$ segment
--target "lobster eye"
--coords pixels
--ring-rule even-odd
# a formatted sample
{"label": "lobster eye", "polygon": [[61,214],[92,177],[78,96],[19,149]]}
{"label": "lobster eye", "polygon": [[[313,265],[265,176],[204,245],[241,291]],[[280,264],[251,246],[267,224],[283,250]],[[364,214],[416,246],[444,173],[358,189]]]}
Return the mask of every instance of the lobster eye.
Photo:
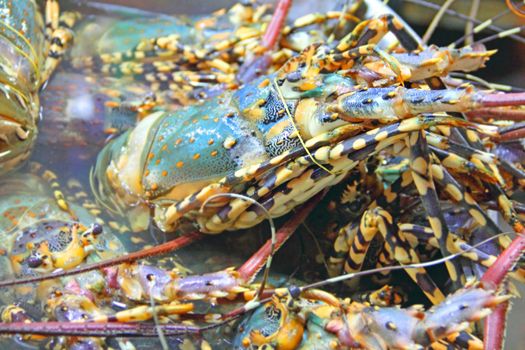
{"label": "lobster eye", "polygon": [[299,297],[301,293],[301,291],[299,287],[295,285],[291,285],[288,289],[291,296],[291,297],[295,299]]}
{"label": "lobster eye", "polygon": [[93,223],[91,228],[91,232],[96,236],[102,233],[103,231],[103,226],[97,223]]}
{"label": "lobster eye", "polygon": [[30,256],[26,259],[27,265],[31,268],[36,268],[42,265],[43,263],[43,261],[41,257],[35,256]]}

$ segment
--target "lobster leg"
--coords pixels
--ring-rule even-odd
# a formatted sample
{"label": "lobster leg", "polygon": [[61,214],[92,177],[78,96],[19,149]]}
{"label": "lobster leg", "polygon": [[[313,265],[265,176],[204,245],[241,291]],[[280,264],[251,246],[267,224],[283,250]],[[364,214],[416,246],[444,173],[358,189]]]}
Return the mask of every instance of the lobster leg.
{"label": "lobster leg", "polygon": [[139,44],[132,49],[124,52],[110,53],[97,56],[93,56],[73,58],[71,63],[74,68],[81,69],[88,69],[92,72],[101,72],[107,74],[119,74],[126,75],[133,74],[134,70],[138,75],[141,71],[145,73],[157,72],[162,66],[157,66],[150,64],[142,64],[138,63],[131,65],[124,64],[123,62],[144,60],[146,58],[165,57],[170,59],[170,63],[174,65],[172,68],[190,63],[194,63],[206,57],[210,52],[196,49],[188,45],[181,44],[177,36],[168,36],[155,38],[149,40],[149,45]]}
{"label": "lobster leg", "polygon": [[[463,251],[469,251],[462,256],[464,256],[474,262],[488,268],[496,261],[497,256],[485,252],[479,248],[475,248],[464,240],[455,234],[451,232],[453,245],[451,248],[451,253],[457,253]],[[435,248],[439,248],[431,229],[426,227],[410,224],[401,224],[400,229],[407,238],[413,248],[421,244],[428,244]],[[508,273],[508,275],[520,282],[525,282],[525,269],[518,269],[517,271]],[[499,246],[505,247],[505,248],[509,246],[509,241],[500,239],[498,241]]]}
{"label": "lobster leg", "polygon": [[50,43],[53,32],[58,28],[59,24],[59,15],[60,11],[59,6],[59,2],[56,0],[45,0],[45,19],[44,17],[46,33],[45,34],[46,38]]}
{"label": "lobster leg", "polygon": [[[379,233],[383,236],[388,257],[388,261],[397,261],[402,265],[420,262],[414,250],[410,247],[405,239],[400,233],[390,214],[381,208],[377,207],[364,213],[360,225],[349,251],[349,258],[347,267],[351,270],[349,272],[360,270],[370,243],[374,236]],[[444,300],[444,295],[430,278],[424,269],[410,269],[406,271],[416,283],[420,284],[425,294],[434,305]]]}
{"label": "lobster leg", "polygon": [[[233,81],[233,77],[230,73],[230,68],[227,67],[223,68],[226,72],[197,72],[178,65],[176,63],[160,61],[151,63],[140,63],[130,62],[119,64],[111,64],[101,68],[103,73],[114,77],[131,76],[138,80],[146,82],[159,91],[182,89],[184,82],[194,86],[202,85],[203,83],[210,84],[214,84],[229,83]],[[210,65],[209,69],[215,68]]]}
{"label": "lobster leg", "polygon": [[74,221],[78,220],[77,216],[74,214],[66,200],[65,196],[61,189],[62,187],[58,181],[58,177],[55,173],[48,169],[45,169],[40,163],[34,162],[29,163],[29,171],[33,174],[44,179],[50,186],[53,191],[53,195],[58,206],[62,210],[70,215]]}
{"label": "lobster leg", "polygon": [[[352,272],[349,268],[353,263],[346,260],[351,258],[349,253],[350,247],[356,236],[360,224],[353,222],[340,228],[338,232],[332,248],[332,252],[328,260],[329,272],[330,277],[339,275],[344,272]],[[361,218],[366,208],[371,209],[378,207],[387,208],[390,213],[397,213],[400,211],[399,204],[399,194],[407,191],[407,189],[412,182],[412,178],[408,175],[407,171],[403,171],[400,175],[394,182],[377,194],[377,198],[373,198],[371,202],[355,215]],[[359,279],[355,278],[346,283],[353,283]],[[367,192],[368,188],[361,191]]]}
{"label": "lobster leg", "polygon": [[501,231],[493,221],[465,189],[464,187],[455,180],[445,167],[439,164],[432,164],[431,167],[433,177],[436,181],[454,201],[467,210],[472,218],[481,226],[486,228],[493,235],[498,233]]}
{"label": "lobster leg", "polygon": [[516,122],[525,120],[525,110],[518,109],[514,110],[515,109],[490,108],[483,108],[473,112],[466,112],[467,117],[471,120],[511,120]]}
{"label": "lobster leg", "polygon": [[406,295],[404,295],[391,286],[385,285],[377,290],[369,291],[371,292],[359,293],[358,297],[353,297],[353,299],[362,302],[366,302],[370,304],[370,305],[384,307],[388,306],[401,305],[406,298]]}
{"label": "lobster leg", "polygon": [[[459,158],[453,162],[461,161],[463,168],[474,168],[479,169],[477,174],[483,181],[491,183],[499,183],[503,185],[504,181],[498,167],[500,166],[509,171],[517,178],[523,178],[525,175],[513,166],[507,162],[501,160],[494,155],[489,153],[480,151],[469,146],[459,144],[454,142],[450,142],[444,137],[431,133],[427,133],[429,144],[435,155],[439,157],[442,162],[446,163],[450,160],[444,161],[445,155],[448,159],[450,154],[456,155],[469,160],[470,164]],[[459,167],[454,169],[461,171]],[[435,149],[438,147],[439,151]]]}
{"label": "lobster leg", "polygon": [[494,173],[492,169],[488,169],[484,164],[478,161],[474,161],[468,160],[457,153],[435,147],[429,145],[429,148],[432,152],[432,158],[434,158],[448,169],[450,169],[456,173],[463,174],[466,176],[473,176],[486,182],[491,183],[503,182],[499,173],[500,172]]}
{"label": "lobster leg", "polygon": [[[448,247],[449,243],[449,230],[440,207],[438,197],[434,185],[431,169],[431,165],[426,141],[424,132],[414,132],[406,140],[407,146],[410,147],[411,159],[410,167],[412,176],[417,189],[421,197],[422,203],[428,215],[428,219],[439,243],[441,253],[445,256],[450,254]],[[460,264],[454,260],[446,264],[448,270],[452,281],[458,286],[462,273]]]}
{"label": "lobster leg", "polygon": [[[46,82],[59,64],[65,52],[71,44],[73,40],[73,33],[72,29],[80,16],[77,12],[66,12],[61,15],[57,28],[52,31],[50,39],[50,44],[44,64],[42,72],[42,76],[41,81],[43,85]],[[58,1],[49,1],[52,3],[56,3],[56,7],[58,7]]]}
{"label": "lobster leg", "polygon": [[[455,142],[451,141],[444,137],[433,133],[427,133],[427,139],[434,153],[439,156],[440,154],[435,151],[433,147],[437,147],[444,151],[458,155],[469,159],[472,164],[482,172],[480,175],[484,178],[482,173],[485,172],[489,177],[492,176],[493,180],[488,179],[485,181],[492,183],[497,180],[504,187],[504,181],[498,167],[501,167],[517,179],[525,179],[525,173],[520,169],[509,162],[494,155],[466,145],[462,145]],[[510,127],[501,128],[498,135],[493,138],[497,139],[512,139],[515,131],[521,132],[522,125],[514,125]]]}

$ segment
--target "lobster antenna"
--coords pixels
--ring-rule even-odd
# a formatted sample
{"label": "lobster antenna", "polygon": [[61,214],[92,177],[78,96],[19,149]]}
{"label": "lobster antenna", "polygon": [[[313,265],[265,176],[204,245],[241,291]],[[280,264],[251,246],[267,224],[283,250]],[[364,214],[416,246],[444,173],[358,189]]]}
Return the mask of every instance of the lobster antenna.
{"label": "lobster antenna", "polygon": [[[465,44],[470,45],[474,41],[473,26],[474,26],[473,22],[467,21],[465,25]],[[472,3],[471,8],[469,13],[469,17],[474,18],[476,18],[479,11],[480,5],[481,0],[472,0]]]}
{"label": "lobster antenna", "polygon": [[[467,32],[462,36],[456,40],[450,45],[454,47],[458,45],[468,37],[478,33],[482,31],[491,25],[497,20],[503,16],[509,13],[510,11],[511,10],[507,9],[486,20],[480,23],[475,27],[474,27],[468,32]],[[468,23],[475,23],[472,21],[468,21]],[[499,31],[499,33],[503,33],[505,31],[501,30],[503,31]],[[472,18],[474,17],[470,16],[468,17]]]}
{"label": "lobster antenna", "polygon": [[262,282],[256,297],[256,299],[259,299],[263,292],[265,287],[266,282],[269,276],[269,273],[274,253],[275,253],[276,237],[276,232],[275,225],[274,221],[269,212],[262,204],[250,197],[245,196],[240,194],[232,193],[220,193],[207,198],[201,206],[200,211],[212,200],[216,198],[223,197],[229,197],[241,199],[249,202],[255,205],[261,209],[267,217],[270,226],[271,238],[270,253],[266,263],[265,269]]}
{"label": "lobster antenna", "polygon": [[[472,18],[468,16],[448,8],[445,12],[449,15],[460,19],[466,21],[472,22],[477,24],[481,24],[483,22],[475,18]],[[405,0],[405,2],[413,3],[430,9],[439,10],[441,7],[441,5],[430,2],[426,0]],[[505,30],[493,24],[489,24],[487,27],[489,29],[496,32],[501,32]],[[525,44],[525,38],[517,35],[511,35],[510,38],[523,44]]]}
{"label": "lobster antenna", "polygon": [[514,91],[521,92],[525,91],[525,89],[518,87],[504,84],[492,83],[485,80],[481,78],[471,74],[459,72],[450,72],[449,75],[454,78],[458,78],[464,80],[468,80],[472,83],[481,85],[489,89],[509,92]]}
{"label": "lobster antenna", "polygon": [[515,27],[493,35],[487,37],[477,41],[473,44],[483,44],[490,41],[507,37],[513,35],[521,33],[522,30],[525,29],[525,26],[518,26],[520,27]]}
{"label": "lobster antenna", "polygon": [[422,45],[426,45],[434,32],[438,25],[440,20],[442,19],[445,14],[447,9],[452,5],[455,0],[447,0],[440,8],[432,20],[423,36],[421,41]]}
{"label": "lobster antenna", "polygon": [[345,274],[303,286],[299,287],[301,291],[326,285],[340,282],[349,279],[381,272],[387,272],[410,268],[410,269],[417,268],[424,268],[444,263],[462,255],[472,250],[501,236],[509,234],[510,233],[504,232],[488,238],[476,244],[458,252],[439,259],[427,262],[393,266],[389,266]]}
{"label": "lobster antenna", "polygon": [[153,292],[154,280],[153,280],[151,281],[150,282],[150,290],[149,294],[150,298],[150,302],[152,309],[152,314],[154,322],[160,343],[163,350],[169,350],[169,346],[168,346],[164,332],[160,324],[158,317],[158,314],[155,305],[155,301],[153,296]]}

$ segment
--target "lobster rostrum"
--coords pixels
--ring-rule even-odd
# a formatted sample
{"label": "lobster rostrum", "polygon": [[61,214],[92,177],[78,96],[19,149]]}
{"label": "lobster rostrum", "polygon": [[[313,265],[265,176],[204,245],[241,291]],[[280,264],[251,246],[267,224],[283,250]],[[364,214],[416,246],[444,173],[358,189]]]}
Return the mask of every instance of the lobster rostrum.
{"label": "lobster rostrum", "polygon": [[46,1],[45,10],[45,21],[34,0],[20,1],[2,0],[0,4],[1,13],[0,18],[0,44],[3,54],[0,63],[2,74],[0,81],[0,162],[2,166],[0,173],[4,173],[15,167],[28,157],[37,134],[37,124],[40,112],[39,92],[61,60],[63,54],[72,40],[73,36],[71,29],[79,15],[75,13],[64,13],[59,19],[59,6],[56,0]]}

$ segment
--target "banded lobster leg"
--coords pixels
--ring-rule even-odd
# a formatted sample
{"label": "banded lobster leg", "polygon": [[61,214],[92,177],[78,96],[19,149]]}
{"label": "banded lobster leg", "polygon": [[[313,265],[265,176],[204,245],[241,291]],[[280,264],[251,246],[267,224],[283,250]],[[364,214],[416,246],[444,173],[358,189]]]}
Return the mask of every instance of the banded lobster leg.
{"label": "banded lobster leg", "polygon": [[[390,213],[400,214],[400,199],[399,194],[408,192],[409,187],[412,183],[412,179],[407,171],[403,171],[397,179],[391,184],[385,188],[381,194],[360,211],[357,218],[361,218],[361,221],[348,223],[339,230],[338,235],[333,246],[334,254],[329,258],[330,276],[335,276],[360,270],[355,267],[361,264],[366,253],[361,247],[356,251],[357,247],[353,247],[354,243],[362,244],[362,240],[357,238],[358,232],[364,218],[365,210],[371,213],[377,208],[387,208]],[[358,282],[358,278],[347,281],[351,283]],[[359,259],[356,262],[355,258]]]}
{"label": "banded lobster leg", "polygon": [[[405,232],[399,224],[398,234],[394,235],[392,231],[392,224],[387,218],[391,216],[378,206],[372,210],[367,211],[363,216],[361,227],[366,219],[366,215],[378,215],[377,220],[381,220],[382,224],[377,224],[379,230],[386,229],[383,235],[385,238],[385,247],[379,255],[378,267],[390,266],[395,261],[406,264],[400,256],[404,255],[417,258],[413,262],[418,260],[414,249],[415,245],[409,246],[405,236]],[[423,269],[416,271],[409,269],[407,271],[411,277],[421,288],[434,305],[437,305],[443,300],[439,298],[440,294],[444,300],[444,297]],[[470,334],[464,331],[447,336],[446,341],[450,344],[456,344],[463,347],[471,349],[481,349],[483,345],[482,341]],[[351,247],[349,253],[349,260],[354,263],[365,256],[361,253],[366,250],[365,237],[360,234],[362,230],[358,230],[357,234]],[[345,264],[345,272],[359,271],[361,266],[350,266]],[[426,238],[438,243],[430,230],[431,237]],[[431,349],[440,349],[440,345],[432,344]],[[395,249],[392,245],[392,242],[387,242],[390,240],[395,240]],[[392,250],[396,253],[393,257]],[[435,247],[440,248],[436,243]],[[456,251],[451,251],[451,253],[456,253]],[[358,243],[358,248],[355,247]],[[401,242],[405,243],[400,245]]]}
{"label": "banded lobster leg", "polygon": [[[345,272],[349,273],[351,272],[360,271],[370,243],[376,234],[382,234],[385,246],[389,261],[398,261],[401,265],[418,263],[419,259],[416,253],[403,237],[402,232],[398,230],[397,225],[391,215],[383,209],[378,206],[373,209],[365,211],[361,219],[360,224],[348,252],[350,258],[345,266]],[[424,269],[408,269],[407,272],[414,282],[419,285],[427,297],[433,304],[437,304],[444,299],[444,295],[428,275]]]}
{"label": "banded lobster leg", "polygon": [[[518,181],[525,179],[525,172],[518,167],[504,159],[502,159],[494,154],[478,150],[478,149],[465,145],[461,145],[453,141],[447,139],[443,136],[432,133],[427,134],[430,148],[431,148],[434,154],[439,155],[436,151],[436,147],[447,150],[447,151],[467,159],[477,168],[481,170],[486,168],[485,172],[491,177],[487,178],[482,177],[484,182],[493,183],[497,181],[501,186],[505,187],[505,181],[501,172],[502,169]],[[502,128],[499,133],[504,136],[507,128]],[[490,168],[485,165],[487,164],[491,164]]]}
{"label": "banded lobster leg", "polygon": [[[45,21],[51,21],[46,24],[46,34],[51,27],[48,38],[49,46],[42,73],[42,81],[46,82],[62,60],[64,54],[72,43],[74,37],[73,28],[75,24],[80,18],[80,14],[77,12],[64,12],[58,19],[57,24],[55,18],[58,13],[58,1],[52,0],[46,0],[46,19],[48,16],[48,12],[52,13],[50,18]],[[49,10],[48,7],[52,7]]]}
{"label": "banded lobster leg", "polygon": [[[457,253],[463,251],[469,251],[463,255],[463,256],[475,263],[488,268],[496,261],[497,256],[486,252],[480,248],[476,248],[472,245],[454,233],[451,233],[452,237],[452,242],[451,253]],[[438,248],[438,245],[433,234],[431,228],[412,224],[400,224],[399,229],[405,236],[410,243],[410,245],[414,248],[422,244],[428,244],[433,247]],[[525,271],[522,267],[514,271],[508,273],[509,276],[518,281],[523,283],[525,280]],[[494,248],[504,247],[505,250],[510,244],[505,237],[500,237],[494,245]]]}
{"label": "banded lobster leg", "polygon": [[[433,149],[431,169],[433,176],[435,180],[451,198],[455,202],[468,211],[469,215],[483,228],[487,230],[493,235],[497,234],[501,231],[498,227],[479,205],[472,196],[450,173],[447,168],[457,170],[455,162],[450,160],[449,157],[456,156],[454,152],[447,155],[447,158],[439,157],[435,154],[442,150]],[[441,159],[443,163],[440,162]]]}
{"label": "banded lobster leg", "polygon": [[78,219],[76,215],[72,210],[69,205],[64,194],[61,189],[62,187],[58,180],[58,176],[52,171],[43,167],[43,165],[37,162],[29,162],[29,172],[43,179],[48,182],[53,192],[53,195],[58,206],[62,210],[67,213],[71,215],[72,219],[74,220]]}

